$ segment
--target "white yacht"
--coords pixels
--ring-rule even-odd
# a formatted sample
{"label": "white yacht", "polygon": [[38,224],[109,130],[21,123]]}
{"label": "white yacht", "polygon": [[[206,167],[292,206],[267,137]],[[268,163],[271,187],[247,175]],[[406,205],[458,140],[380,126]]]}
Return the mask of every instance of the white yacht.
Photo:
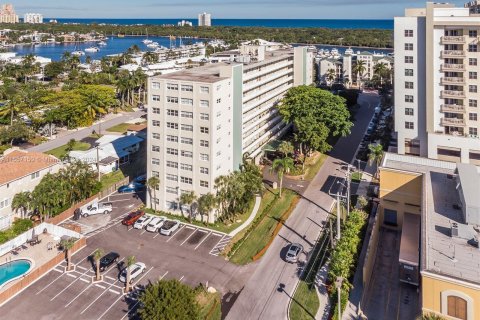
{"label": "white yacht", "polygon": [[87,48],[83,51],[93,53],[98,52],[101,50],[97,47],[89,47]]}
{"label": "white yacht", "polygon": [[71,53],[73,56],[84,56],[85,54],[85,52],[78,50],[74,51]]}
{"label": "white yacht", "polygon": [[345,50],[345,55],[353,55],[354,53],[353,48],[352,50],[349,46],[349,48]]}
{"label": "white yacht", "polygon": [[153,43],[153,41],[148,39],[144,39],[142,42],[147,45]]}
{"label": "white yacht", "polygon": [[105,46],[108,44],[104,41],[101,41],[97,44],[100,46]]}
{"label": "white yacht", "polygon": [[153,42],[149,44],[147,44],[147,47],[151,48],[155,48],[159,47],[159,44],[157,42]]}

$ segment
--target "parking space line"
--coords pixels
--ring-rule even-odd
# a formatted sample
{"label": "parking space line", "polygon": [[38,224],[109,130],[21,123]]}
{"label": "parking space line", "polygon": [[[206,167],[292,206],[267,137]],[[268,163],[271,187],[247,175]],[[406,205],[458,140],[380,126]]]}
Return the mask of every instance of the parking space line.
{"label": "parking space line", "polygon": [[53,269],[51,269],[57,272],[63,273],[63,270],[62,270],[55,268]]}
{"label": "parking space line", "polygon": [[188,225],[184,225],[186,228],[191,229],[197,229],[195,227]]}
{"label": "parking space line", "polygon": [[145,228],[140,234],[141,235],[145,233],[146,232]]}
{"label": "parking space line", "polygon": [[208,233],[209,231],[203,229],[197,228],[197,230],[196,231],[204,233]]}
{"label": "parking space line", "polygon": [[195,230],[179,245],[181,246],[188,240],[189,240],[190,237],[194,235],[192,234],[195,234],[196,230]]}
{"label": "parking space line", "polygon": [[174,234],[170,236],[170,238],[165,241],[168,242],[177,234],[186,226],[184,225],[182,225]]}
{"label": "parking space line", "polygon": [[102,289],[106,289],[106,287],[102,285],[98,284],[96,284],[94,285]]}
{"label": "parking space line", "polygon": [[107,278],[111,280],[117,280],[114,278],[109,276],[105,276],[105,278]]}
{"label": "parking space line", "polygon": [[86,270],[88,269],[82,266],[78,266],[77,264],[76,268],[84,270]]}
{"label": "parking space line", "polygon": [[181,281],[184,279],[184,275],[182,275],[182,277],[178,280]]}
{"label": "parking space line", "polygon": [[88,273],[91,270],[88,270],[84,272],[84,273],[77,277],[69,273],[67,273],[67,277],[68,276],[75,278],[75,280],[73,281],[59,292],[49,301],[52,301],[57,297],[60,295],[71,286],[78,280],[82,278],[80,277]]}
{"label": "parking space line", "polygon": [[67,276],[71,277],[76,279],[78,277],[76,276],[71,273],[67,273]]}
{"label": "parking space line", "polygon": [[231,237],[225,234],[210,251],[209,254],[214,256],[218,256],[223,249],[227,246],[231,239]]}
{"label": "parking space line", "polygon": [[90,283],[91,282],[87,280],[82,278],[79,278],[80,281],[82,281],[86,283]]}
{"label": "parking space line", "polygon": [[[107,292],[107,290],[103,290],[101,294],[86,307],[80,314],[82,314],[87,310],[102,296],[103,296],[103,294]],[[113,285],[113,284],[108,287],[108,291],[110,291],[110,289]],[[116,283],[118,281],[117,279]]]}
{"label": "parking space line", "polygon": [[221,237],[225,237],[225,235],[223,234],[221,234],[213,232],[212,235]]}
{"label": "parking space line", "polygon": [[[194,249],[194,250],[198,250],[196,249],[209,237],[212,232],[211,232],[205,236],[198,244]],[[196,230],[199,231],[201,230]]]}
{"label": "parking space line", "polygon": [[79,297],[89,288],[90,288],[91,284],[86,287],[76,296],[67,304],[65,305],[65,309],[66,308],[71,304]]}
{"label": "parking space line", "polygon": [[159,236],[160,234],[157,230],[157,234],[152,238],[155,238]]}
{"label": "parking space line", "polygon": [[121,294],[121,292],[116,291],[112,289],[108,289],[108,291],[113,293],[116,294]]}

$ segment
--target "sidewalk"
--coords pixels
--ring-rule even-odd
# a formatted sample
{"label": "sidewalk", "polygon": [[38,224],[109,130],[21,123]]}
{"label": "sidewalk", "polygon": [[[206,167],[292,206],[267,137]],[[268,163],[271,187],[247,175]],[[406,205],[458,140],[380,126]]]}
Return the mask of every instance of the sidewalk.
{"label": "sidewalk", "polygon": [[328,259],[327,261],[318,272],[315,279],[316,285],[316,291],[320,302],[315,319],[327,320],[329,317],[330,307],[331,309],[329,297],[325,283],[326,283],[328,274],[329,264],[330,260]]}
{"label": "sidewalk", "polygon": [[250,224],[255,218],[258,212],[261,202],[261,198],[262,197],[258,196],[256,198],[254,207],[248,219],[238,227],[229,233],[229,236],[233,237],[241,231],[249,226]]}

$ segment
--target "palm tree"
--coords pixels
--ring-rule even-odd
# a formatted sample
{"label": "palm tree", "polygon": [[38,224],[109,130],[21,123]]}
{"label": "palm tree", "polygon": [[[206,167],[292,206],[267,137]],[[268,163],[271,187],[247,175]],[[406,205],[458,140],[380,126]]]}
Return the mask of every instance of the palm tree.
{"label": "palm tree", "polygon": [[294,148],[293,144],[289,141],[282,141],[279,146],[277,150],[280,152],[286,157],[294,152]]}
{"label": "palm tree", "polygon": [[374,162],[377,166],[380,166],[383,156],[384,152],[383,150],[383,146],[380,144],[369,144],[368,147],[369,150],[368,159],[369,164],[372,165]]}
{"label": "palm tree", "polygon": [[379,77],[380,81],[380,85],[383,86],[383,80],[387,73],[388,69],[386,63],[381,62],[381,63],[376,64],[374,67],[374,74],[375,74]]}
{"label": "palm tree", "polygon": [[336,78],[336,74],[334,69],[328,69],[327,72],[326,76],[327,80],[330,84],[332,84]]}
{"label": "palm tree", "polygon": [[60,242],[61,247],[62,247],[66,255],[66,257],[67,265],[66,270],[69,271],[71,270],[73,266],[71,263],[71,250],[73,247],[75,243],[75,239],[74,238],[71,238],[67,239],[62,239]]}
{"label": "palm tree", "polygon": [[189,216],[188,218],[190,223],[192,221],[193,211],[193,204],[197,198],[193,190],[188,192],[182,193],[179,200],[181,208],[182,208],[183,205],[188,205],[189,207]]}
{"label": "palm tree", "polygon": [[74,149],[76,142],[76,140],[72,138],[73,139],[71,139],[67,142],[65,150],[68,152],[72,151]]}
{"label": "palm tree", "polygon": [[96,281],[100,281],[101,280],[100,271],[100,260],[103,256],[104,254],[104,250],[100,248],[98,248],[94,251],[93,256],[93,258],[95,262],[96,270]]}
{"label": "palm tree", "polygon": [[353,67],[352,71],[357,74],[357,82],[359,89],[361,88],[362,80],[364,73],[366,70],[365,62],[362,60],[357,60],[354,66]]}
{"label": "palm tree", "polygon": [[208,193],[200,196],[197,202],[198,202],[198,209],[200,213],[202,218],[202,223],[203,221],[203,217],[204,215],[208,215],[215,207],[216,201],[215,197],[212,193]]}
{"label": "palm tree", "polygon": [[135,256],[128,256],[126,259],[126,276],[125,289],[125,293],[127,293],[131,290],[130,285],[131,279],[130,281],[131,275],[130,267],[135,264],[136,260]]}
{"label": "palm tree", "polygon": [[27,83],[28,77],[30,74],[34,72],[36,67],[35,63],[36,59],[34,55],[33,54],[29,54],[25,56],[24,56],[22,60],[22,65],[24,73],[25,74],[24,79],[25,83]]}
{"label": "palm tree", "polygon": [[294,169],[294,164],[293,159],[292,159],[288,157],[284,157],[286,158],[279,159],[275,159],[272,164],[271,171],[276,172],[279,182],[279,195],[281,198],[282,194],[282,189],[283,179],[284,173],[290,171],[288,170]]}
{"label": "palm tree", "polygon": [[[160,179],[154,175],[147,180],[147,186],[150,190],[150,194],[152,189],[153,191],[154,197],[154,207],[155,213],[157,210],[157,204],[156,191],[159,187],[160,183]],[[152,198],[150,195],[150,202],[152,202]]]}
{"label": "palm tree", "polygon": [[15,195],[12,201],[12,209],[16,210],[16,211],[20,209],[22,210],[22,216],[20,217],[25,218],[27,215],[27,211],[31,209],[32,199],[31,194],[29,191],[25,191],[15,194]]}

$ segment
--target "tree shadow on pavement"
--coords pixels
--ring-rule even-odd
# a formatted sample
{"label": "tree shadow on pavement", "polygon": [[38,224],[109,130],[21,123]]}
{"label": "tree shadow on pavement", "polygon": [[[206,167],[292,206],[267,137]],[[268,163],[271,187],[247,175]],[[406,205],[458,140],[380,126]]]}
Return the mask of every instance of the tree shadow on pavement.
{"label": "tree shadow on pavement", "polygon": [[282,283],[280,283],[277,289],[278,292],[284,292],[291,300],[302,308],[305,312],[307,314],[313,319],[315,319],[315,316],[310,313],[300,302],[293,297],[288,294],[285,290],[285,285]]}

